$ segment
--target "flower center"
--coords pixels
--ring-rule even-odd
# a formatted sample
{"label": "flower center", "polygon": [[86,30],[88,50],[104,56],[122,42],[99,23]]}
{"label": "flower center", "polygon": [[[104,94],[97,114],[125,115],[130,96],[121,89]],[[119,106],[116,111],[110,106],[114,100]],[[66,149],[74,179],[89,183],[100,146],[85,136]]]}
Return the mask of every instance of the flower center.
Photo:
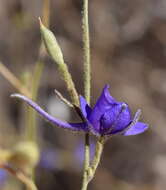
{"label": "flower center", "polygon": [[116,129],[116,126],[122,118],[124,114],[123,114],[127,107],[127,104],[123,103],[122,104],[116,105],[112,108],[103,114],[100,119],[100,133],[103,134],[107,134],[111,132],[115,127]]}

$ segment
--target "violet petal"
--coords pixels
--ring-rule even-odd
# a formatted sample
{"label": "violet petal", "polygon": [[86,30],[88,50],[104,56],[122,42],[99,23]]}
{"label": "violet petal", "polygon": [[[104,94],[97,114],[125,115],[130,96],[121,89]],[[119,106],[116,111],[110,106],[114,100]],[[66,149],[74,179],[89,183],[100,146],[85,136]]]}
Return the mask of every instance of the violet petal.
{"label": "violet petal", "polygon": [[148,129],[148,125],[144,123],[140,122],[137,122],[136,124],[131,127],[126,131],[123,133],[124,136],[135,135],[142,133],[146,130]]}
{"label": "violet petal", "polygon": [[80,101],[80,105],[83,116],[87,119],[91,113],[92,110],[88,104],[83,96],[81,96],[79,97]]}
{"label": "violet petal", "polygon": [[97,131],[98,130],[100,126],[100,119],[104,113],[113,108],[113,106],[118,105],[118,103],[110,94],[108,89],[109,87],[109,85],[105,85],[105,86],[100,97],[98,99],[96,104],[93,109],[91,114],[90,115],[89,119],[90,123],[94,126],[94,129],[95,127]]}
{"label": "violet petal", "polygon": [[[115,134],[120,131],[124,130],[131,122],[132,121],[131,118],[131,112],[127,104],[123,103],[121,103],[121,112],[120,110],[119,115],[115,117],[115,120],[111,127],[109,132],[107,133],[111,134]],[[125,108],[124,106],[125,104]]]}
{"label": "violet petal", "polygon": [[11,97],[18,98],[22,100],[32,107],[33,108],[45,119],[54,125],[59,126],[61,128],[63,128],[75,131],[88,131],[87,124],[85,123],[70,123],[57,119],[54,117],[50,115],[46,112],[38,105],[30,99],[20,94],[12,94]]}

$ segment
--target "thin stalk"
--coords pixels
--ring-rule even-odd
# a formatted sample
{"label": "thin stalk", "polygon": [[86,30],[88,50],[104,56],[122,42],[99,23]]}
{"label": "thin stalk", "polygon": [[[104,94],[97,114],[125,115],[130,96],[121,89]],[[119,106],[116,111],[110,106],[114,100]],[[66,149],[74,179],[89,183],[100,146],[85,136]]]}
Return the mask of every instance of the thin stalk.
{"label": "thin stalk", "polygon": [[0,72],[7,81],[9,81],[10,84],[14,87],[21,93],[29,97],[30,99],[31,97],[31,93],[29,91],[21,82],[3,63],[0,62]]}
{"label": "thin stalk", "polygon": [[85,150],[84,155],[85,153],[84,158],[84,166],[83,175],[82,186],[81,190],[86,190],[88,185],[88,173],[90,158],[89,153],[90,149],[89,134],[87,134],[89,133],[85,134],[85,147],[84,152]]}
{"label": "thin stalk", "polygon": [[61,75],[63,80],[65,81],[67,89],[70,95],[72,103],[77,106],[79,106],[79,97],[77,92],[73,81],[70,73],[69,73],[67,65],[64,62],[63,64],[59,64],[58,67],[59,72]]}
{"label": "thin stalk", "polygon": [[88,103],[90,103],[90,88],[91,78],[91,74],[90,57],[90,45],[89,34],[89,30],[88,13],[88,0],[83,0],[83,16],[82,21],[83,37],[82,35],[83,41],[84,58],[84,91],[85,97]]}
{"label": "thin stalk", "polygon": [[64,97],[63,96],[59,91],[55,89],[54,91],[58,98],[64,103],[68,106],[72,108],[74,108],[73,104],[70,102]]}
{"label": "thin stalk", "polygon": [[[44,68],[44,59],[46,55],[46,53],[43,42],[41,42],[39,49],[38,58],[37,63],[36,61],[32,82],[31,96],[34,101],[37,99],[40,82],[41,78]],[[28,107],[27,118],[28,118],[27,125],[28,125],[27,128],[26,135],[27,139],[33,141],[37,143],[37,128],[36,117],[36,113],[32,108]],[[42,17],[46,26],[49,27],[50,21],[50,0],[44,0],[43,3]],[[35,180],[35,174],[34,169],[33,167],[31,177],[34,182]]]}
{"label": "thin stalk", "polygon": [[[83,7],[82,22],[83,36],[82,34],[83,43],[83,47],[84,69],[84,91],[85,97],[88,103],[90,104],[90,89],[91,75],[90,58],[90,49],[89,32],[88,14],[88,0],[83,0]],[[88,170],[90,162],[90,154],[89,137],[89,133],[85,134],[85,149],[84,162],[83,177],[81,190],[86,190],[88,185]]]}
{"label": "thin stalk", "polygon": [[91,178],[93,178],[97,168],[100,162],[101,156],[103,151],[104,145],[106,139],[104,137],[100,137],[96,144],[96,146],[95,155],[91,165],[89,168],[89,173],[88,171],[89,177],[89,181],[93,179]]}
{"label": "thin stalk", "polygon": [[28,177],[22,172],[18,170],[14,170],[14,169],[7,165],[0,165],[0,169],[1,168],[5,170],[9,173],[14,176],[22,182],[26,186],[27,190],[37,190],[37,187],[36,186],[30,178]]}
{"label": "thin stalk", "polygon": [[[32,81],[31,98],[35,101],[37,98],[40,82],[41,77],[44,69],[44,63],[43,61],[46,54],[44,47],[43,42],[41,42],[39,49],[38,59],[35,65],[35,67]],[[27,116],[28,120],[28,125],[26,135],[28,140],[36,141],[36,113],[33,109],[29,107],[28,110]],[[49,27],[50,19],[50,0],[44,0],[43,3],[42,17],[46,26]]]}
{"label": "thin stalk", "polygon": [[[37,141],[36,136],[37,138],[36,131],[36,127],[37,129],[36,122],[36,113],[32,108],[28,107],[28,116],[27,116],[28,118],[27,123],[28,121],[27,133],[26,131],[27,139],[29,140],[37,142],[35,141]],[[43,62],[38,62],[35,66],[34,75],[32,83],[32,88],[31,92],[32,96],[31,94],[33,100],[35,101],[36,100],[39,87],[39,85],[43,69],[44,65]]]}
{"label": "thin stalk", "polygon": [[87,168],[85,175],[85,180],[83,180],[82,189],[80,190],[87,190],[88,185],[89,183],[93,178],[95,174],[97,168],[100,162],[101,156],[103,151],[104,145],[104,144],[106,140],[104,137],[100,137],[97,142],[96,145],[94,159],[93,157],[92,164]]}
{"label": "thin stalk", "polygon": [[42,13],[43,11],[42,19],[46,27],[49,27],[50,23],[50,0],[44,0],[43,5],[43,9]]}

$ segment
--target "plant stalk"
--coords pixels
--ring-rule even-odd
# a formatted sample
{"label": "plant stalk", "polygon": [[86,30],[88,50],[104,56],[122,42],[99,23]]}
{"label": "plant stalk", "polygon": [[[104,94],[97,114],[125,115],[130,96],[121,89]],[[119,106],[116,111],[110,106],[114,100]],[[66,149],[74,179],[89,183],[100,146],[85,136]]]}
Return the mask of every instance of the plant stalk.
{"label": "plant stalk", "polygon": [[93,178],[97,168],[100,162],[101,156],[103,151],[105,140],[105,138],[104,137],[100,137],[97,142],[96,145],[95,155],[91,165],[89,169],[90,171],[88,172],[90,176],[89,175],[89,180],[93,180],[91,179]]}
{"label": "plant stalk", "polygon": [[90,57],[90,43],[89,30],[88,13],[88,0],[83,0],[83,15],[82,22],[83,36],[82,34],[83,42],[84,59],[84,91],[85,97],[88,103],[90,103],[90,92],[91,74]]}
{"label": "plant stalk", "polygon": [[[84,91],[85,97],[88,103],[90,104],[90,91],[91,75],[90,58],[90,48],[89,31],[88,14],[88,0],[83,0],[83,6],[82,21],[82,25],[83,33],[82,37],[83,41],[83,49],[84,67]],[[88,182],[88,170],[90,162],[90,149],[89,142],[90,138],[88,133],[86,133],[85,136],[85,149],[84,162],[83,177],[81,190],[87,190]]]}

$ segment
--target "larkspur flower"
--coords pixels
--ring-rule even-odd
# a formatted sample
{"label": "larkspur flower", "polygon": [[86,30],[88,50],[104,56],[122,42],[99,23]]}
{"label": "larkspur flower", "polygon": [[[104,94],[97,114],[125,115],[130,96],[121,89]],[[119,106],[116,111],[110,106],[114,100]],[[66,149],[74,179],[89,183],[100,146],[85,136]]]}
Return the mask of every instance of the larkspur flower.
{"label": "larkspur flower", "polygon": [[62,128],[69,129],[75,131],[80,131],[89,132],[97,136],[112,136],[110,135],[120,134],[125,136],[132,135],[136,135],[142,133],[146,130],[148,129],[148,125],[144,123],[140,122],[138,122],[141,112],[140,110],[137,111],[134,117],[135,118],[132,118],[131,113],[129,106],[125,103],[116,101],[110,94],[108,88],[109,90],[109,85],[105,85],[104,89],[103,90],[94,107],[95,108],[91,108],[86,101],[81,95],[80,98],[80,109],[81,113],[84,118],[84,122],[76,123],[71,123],[59,120],[50,115],[34,102],[28,98],[22,95],[18,94],[13,94],[12,97],[15,97],[23,100],[24,101],[32,107],[44,118],[54,125],[56,125]]}

